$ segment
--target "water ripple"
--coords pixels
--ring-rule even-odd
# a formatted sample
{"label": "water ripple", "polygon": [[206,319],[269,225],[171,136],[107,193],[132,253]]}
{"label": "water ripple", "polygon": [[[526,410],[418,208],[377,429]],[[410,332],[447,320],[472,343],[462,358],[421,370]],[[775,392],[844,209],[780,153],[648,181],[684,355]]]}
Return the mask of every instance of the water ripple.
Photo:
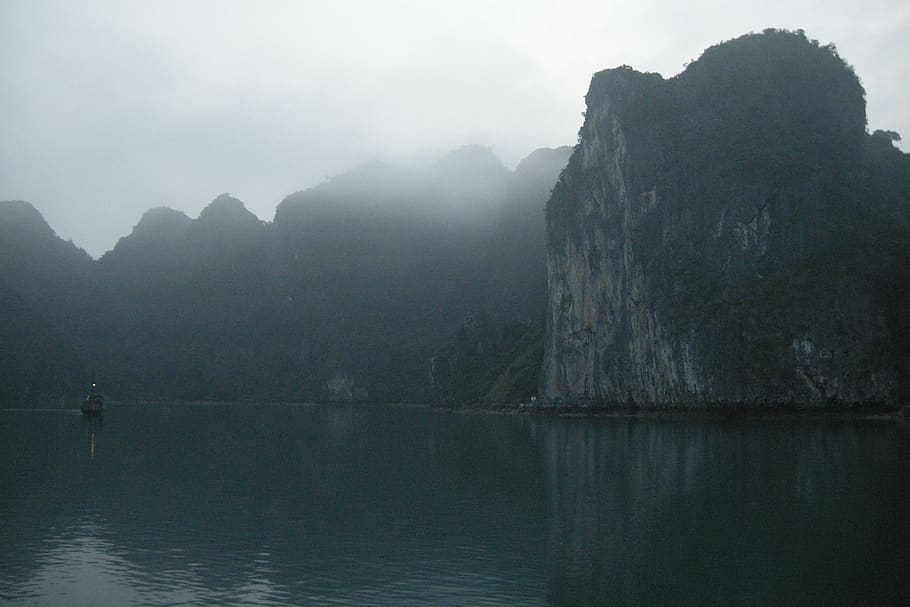
{"label": "water ripple", "polygon": [[[80,417],[56,412],[2,412],[0,425],[0,605],[377,605],[554,606],[596,604],[807,604],[868,598],[867,604],[896,604],[909,588],[902,575],[909,536],[905,511],[910,483],[908,433],[895,426],[804,423],[729,424],[623,420],[535,420],[435,415],[425,410],[375,408],[122,406],[106,411],[103,424],[87,424]],[[846,561],[854,574],[843,576]]]}

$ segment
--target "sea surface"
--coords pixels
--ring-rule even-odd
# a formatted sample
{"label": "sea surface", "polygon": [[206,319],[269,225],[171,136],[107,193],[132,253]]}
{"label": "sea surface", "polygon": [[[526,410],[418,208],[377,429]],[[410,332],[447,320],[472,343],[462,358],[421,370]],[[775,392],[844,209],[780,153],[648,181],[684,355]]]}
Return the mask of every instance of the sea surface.
{"label": "sea surface", "polygon": [[378,406],[110,404],[101,419],[88,420],[74,410],[0,410],[0,605],[512,605],[910,605],[910,423],[889,419],[775,417],[722,419],[654,417],[562,418],[521,415],[461,415],[420,408]]}

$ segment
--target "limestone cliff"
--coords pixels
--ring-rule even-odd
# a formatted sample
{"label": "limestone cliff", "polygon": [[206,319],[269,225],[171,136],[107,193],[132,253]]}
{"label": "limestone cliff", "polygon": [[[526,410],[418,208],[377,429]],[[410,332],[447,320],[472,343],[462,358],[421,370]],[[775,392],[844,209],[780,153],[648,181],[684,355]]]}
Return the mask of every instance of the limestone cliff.
{"label": "limestone cliff", "polygon": [[717,404],[822,406],[896,402],[907,387],[907,269],[910,166],[906,155],[866,131],[864,92],[856,76],[831,46],[822,46],[799,33],[770,30],[714,46],[672,80],[622,67],[595,74],[586,98],[587,109],[578,144],[548,203],[548,311],[542,394],[562,401],[644,406],[692,406]]}

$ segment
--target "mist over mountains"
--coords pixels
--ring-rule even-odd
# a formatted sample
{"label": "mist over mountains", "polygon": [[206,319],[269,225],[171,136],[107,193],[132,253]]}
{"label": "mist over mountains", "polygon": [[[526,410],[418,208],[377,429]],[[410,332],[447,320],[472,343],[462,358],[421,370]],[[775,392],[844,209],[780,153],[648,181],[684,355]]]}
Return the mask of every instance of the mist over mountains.
{"label": "mist over mountains", "polygon": [[0,366],[7,371],[1,395],[6,399],[77,395],[93,376],[110,396],[129,398],[412,401],[428,399],[434,392],[431,376],[432,358],[467,318],[484,317],[497,329],[512,324],[542,327],[546,284],[543,207],[571,148],[537,150],[510,172],[486,146],[465,146],[423,170],[407,170],[379,162],[367,163],[309,190],[288,195],[277,207],[274,222],[263,222],[227,193],[217,197],[194,219],[164,206],[147,211],[129,234],[97,261],[57,237],[35,208],[24,202],[0,202],[0,291],[5,319]]}
{"label": "mist over mountains", "polygon": [[23,400],[74,395],[94,376],[114,398],[249,400],[351,400],[461,403],[522,402],[539,390],[551,403],[630,407],[895,405],[910,396],[910,157],[895,146],[898,133],[867,129],[864,86],[836,49],[796,31],[770,29],[712,46],[673,79],[623,66],[594,74],[577,146],[537,150],[508,171],[488,147],[468,145],[417,171],[372,161],[281,201],[271,222],[263,222],[227,193],[217,197],[194,219],[168,208],[153,208],[98,261],[57,237],[35,208],[22,201],[0,202],[0,368],[5,373],[0,398]]}

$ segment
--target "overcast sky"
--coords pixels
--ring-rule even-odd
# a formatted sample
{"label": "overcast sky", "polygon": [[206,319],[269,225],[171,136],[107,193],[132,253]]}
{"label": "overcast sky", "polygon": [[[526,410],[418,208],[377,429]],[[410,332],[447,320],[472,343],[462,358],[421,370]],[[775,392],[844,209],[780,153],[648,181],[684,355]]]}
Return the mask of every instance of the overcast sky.
{"label": "overcast sky", "polygon": [[910,139],[910,2],[903,0],[826,1],[776,0],[769,2],[634,0],[525,0],[498,2],[494,0],[252,1],[0,0],[0,199],[23,199],[35,204],[58,234],[98,257],[129,231],[147,208],[164,205],[195,215],[222,191],[241,198],[258,217],[270,221],[283,195],[309,187],[374,157],[406,162],[441,154],[465,143],[485,143],[510,167],[537,147],[574,144],[584,108],[583,98],[593,72],[622,64],[671,77],[709,45],[766,27],[799,28],[823,43],[835,42],[842,57],[854,66],[867,91],[869,127],[895,130]]}

